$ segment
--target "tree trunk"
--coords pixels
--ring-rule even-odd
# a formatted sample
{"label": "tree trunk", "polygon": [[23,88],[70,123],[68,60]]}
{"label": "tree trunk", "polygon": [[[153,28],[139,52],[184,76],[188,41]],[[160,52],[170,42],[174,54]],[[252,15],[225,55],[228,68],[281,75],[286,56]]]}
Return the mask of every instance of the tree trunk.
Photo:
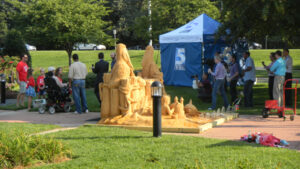
{"label": "tree trunk", "polygon": [[72,49],[68,49],[66,50],[68,54],[69,63],[69,67],[72,63],[72,59],[71,61],[72,53]]}

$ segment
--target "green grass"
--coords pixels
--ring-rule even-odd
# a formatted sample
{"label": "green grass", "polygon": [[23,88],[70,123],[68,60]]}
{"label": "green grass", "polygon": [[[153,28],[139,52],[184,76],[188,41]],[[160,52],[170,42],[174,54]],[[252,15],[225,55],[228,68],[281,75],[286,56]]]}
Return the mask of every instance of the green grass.
{"label": "green grass", "polygon": [[58,164],[54,164],[38,167],[36,168],[96,168],[94,169],[106,168],[173,168],[229,168],[295,168],[299,167],[300,156],[299,152],[293,150],[264,147],[257,145],[248,143],[188,136],[183,136],[163,135],[162,138],[153,138],[151,132],[145,132],[135,131],[117,128],[99,127],[90,127],[81,127],[74,130],[55,133],[48,135],[57,139],[70,146],[73,156],[73,160]]}
{"label": "green grass", "polygon": [[57,128],[61,128],[59,126],[53,125],[44,125],[38,124],[20,123],[10,123],[0,122],[0,133],[9,133],[13,135],[15,135],[21,132],[25,134],[29,134],[36,133],[40,132]]}
{"label": "green grass", "polygon": [[[267,78],[268,76],[268,72],[265,70],[256,70],[256,77],[259,78]],[[294,70],[293,73],[293,78],[300,78],[300,71],[298,70]]]}

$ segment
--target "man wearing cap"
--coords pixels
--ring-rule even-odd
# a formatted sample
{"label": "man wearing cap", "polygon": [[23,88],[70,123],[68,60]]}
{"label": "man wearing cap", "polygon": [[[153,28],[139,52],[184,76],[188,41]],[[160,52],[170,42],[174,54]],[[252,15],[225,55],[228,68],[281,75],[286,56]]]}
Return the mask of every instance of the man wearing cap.
{"label": "man wearing cap", "polygon": [[244,52],[243,56],[245,60],[245,64],[243,67],[243,72],[244,76],[243,79],[245,84],[244,87],[244,106],[247,107],[253,107],[253,85],[256,80],[255,67],[254,61],[253,60],[250,56],[250,52]]}
{"label": "man wearing cap", "polygon": [[17,96],[17,101],[16,106],[19,107],[21,101],[21,105],[24,106],[24,98],[26,90],[27,84],[27,75],[28,67],[27,63],[28,57],[25,53],[21,59],[21,60],[17,65],[16,69],[17,83],[18,83],[20,88],[19,92]]}
{"label": "man wearing cap", "polygon": [[69,77],[69,85],[72,86],[73,96],[73,98],[75,103],[76,111],[73,113],[78,114],[82,114],[82,112],[88,113],[88,109],[87,105],[85,87],[85,79],[87,74],[87,70],[86,65],[81,62],[79,62],[79,58],[77,54],[72,55],[73,61],[69,69],[68,79]]}

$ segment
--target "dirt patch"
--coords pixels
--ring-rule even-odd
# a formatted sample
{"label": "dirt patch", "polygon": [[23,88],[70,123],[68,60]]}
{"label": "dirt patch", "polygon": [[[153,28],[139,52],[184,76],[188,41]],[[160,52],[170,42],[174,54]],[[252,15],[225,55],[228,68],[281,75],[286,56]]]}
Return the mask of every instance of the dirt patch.
{"label": "dirt patch", "polygon": [[59,158],[54,159],[54,162],[50,163],[38,162],[32,165],[26,166],[19,166],[13,168],[15,169],[25,169],[33,167],[37,167],[45,165],[53,164],[57,164],[62,163],[73,159],[66,157],[61,157]]}

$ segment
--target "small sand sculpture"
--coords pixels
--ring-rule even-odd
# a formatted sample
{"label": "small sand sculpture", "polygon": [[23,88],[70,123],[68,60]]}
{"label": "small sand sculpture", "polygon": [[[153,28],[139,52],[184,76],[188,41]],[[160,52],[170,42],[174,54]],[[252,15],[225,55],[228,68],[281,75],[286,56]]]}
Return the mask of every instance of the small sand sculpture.
{"label": "small sand sculpture", "polygon": [[200,112],[199,112],[197,108],[192,104],[192,101],[191,98],[189,102],[186,106],[185,104],[184,110],[186,114],[187,115],[192,116],[199,115],[202,113]]}
{"label": "small sand sculpture", "polygon": [[145,79],[156,79],[163,83],[163,74],[160,72],[158,67],[155,63],[153,57],[154,59],[154,51],[153,47],[149,45],[149,46],[146,47],[145,53],[143,57],[142,64],[142,72],[138,73],[140,74],[138,75]]}
{"label": "small sand sculpture", "polygon": [[[98,123],[103,124],[126,125],[143,126],[152,126],[152,121],[153,117],[152,112],[153,106],[151,92],[151,84],[155,81],[163,81],[163,75],[159,70],[153,59],[153,55],[154,51],[152,46],[148,46],[145,53],[142,63],[143,71],[139,73],[139,76],[135,76],[133,72],[133,67],[127,50],[125,44],[118,44],[116,51],[116,62],[111,72],[112,73],[105,73],[103,77],[103,83],[99,84],[102,104],[101,105],[101,119]],[[197,108],[190,103],[184,107],[184,100],[181,96],[179,103],[178,97],[174,97],[174,103],[170,104],[170,97],[164,90],[164,94],[162,97],[162,127],[197,127],[201,124],[211,121],[211,119],[189,117],[197,112]]]}

